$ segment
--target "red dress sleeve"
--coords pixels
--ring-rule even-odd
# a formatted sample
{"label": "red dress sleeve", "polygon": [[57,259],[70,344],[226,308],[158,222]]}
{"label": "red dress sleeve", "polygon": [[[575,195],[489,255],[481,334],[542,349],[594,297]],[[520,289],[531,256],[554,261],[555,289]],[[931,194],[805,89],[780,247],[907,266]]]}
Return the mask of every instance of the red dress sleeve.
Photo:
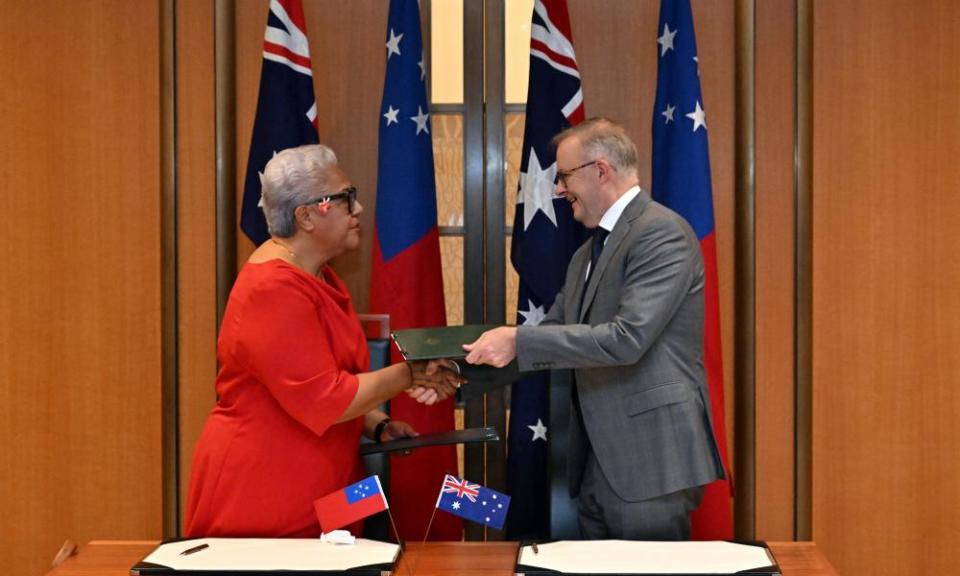
{"label": "red dress sleeve", "polygon": [[283,409],[293,418],[319,436],[338,421],[356,394],[359,384],[357,376],[340,368],[351,363],[341,362],[331,344],[331,335],[336,332],[338,312],[305,278],[281,276],[260,284],[249,295],[250,301],[242,320],[243,328],[237,335],[233,352],[238,362],[242,363],[258,381],[264,384]]}

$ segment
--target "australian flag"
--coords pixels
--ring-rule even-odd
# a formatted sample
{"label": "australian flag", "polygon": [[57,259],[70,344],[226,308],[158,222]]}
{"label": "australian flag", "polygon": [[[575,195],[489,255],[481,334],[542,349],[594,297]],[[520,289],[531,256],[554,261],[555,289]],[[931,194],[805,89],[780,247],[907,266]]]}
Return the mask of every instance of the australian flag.
{"label": "australian flag", "polygon": [[511,500],[510,496],[451,475],[446,475],[442,484],[435,507],[460,517],[502,530]]}
{"label": "australian flag", "polygon": [[[427,103],[418,0],[390,0],[385,44],[386,67],[383,97],[379,114],[379,157],[369,312],[390,314],[391,329],[442,326],[446,323],[438,227],[431,127]],[[432,511],[429,504],[444,475],[457,471],[456,446],[448,445],[418,450],[410,456],[391,458],[390,481],[393,511],[401,538],[407,540],[420,539],[426,531]],[[432,406],[425,406],[402,394],[390,402],[391,417],[409,422],[421,434],[449,431],[455,427],[453,398]],[[431,539],[460,540],[462,536],[462,521],[446,515],[432,527]],[[402,360],[394,348],[393,361]],[[410,490],[410,486],[422,486],[425,490]]]}
{"label": "australian flag", "polygon": [[699,66],[690,0],[662,0],[657,34],[658,76],[652,128],[652,193],[654,198],[683,216],[698,235],[703,256],[705,272],[704,362],[709,386],[714,432],[724,464],[728,471],[726,479],[719,480],[707,486],[701,506],[692,516],[692,538],[702,540],[722,540],[732,538],[731,491],[727,461],[722,360],[721,351],[715,229],[707,135],[707,125],[699,78]]}
{"label": "australian flag", "polygon": [[241,229],[257,246],[270,237],[262,210],[260,173],[275,153],[284,149],[318,142],[317,113],[309,49],[301,0],[271,0],[263,47],[263,59],[258,100],[247,167],[241,216]]}
{"label": "australian flag", "polygon": [[[564,129],[585,119],[581,81],[575,57],[566,0],[536,0],[532,16],[528,94],[519,186],[514,222],[511,261],[519,276],[517,325],[538,325],[562,286],[570,257],[585,238],[585,230],[573,218],[569,204],[555,195],[556,160],[551,138]],[[512,390],[507,477],[507,490],[515,502],[507,523],[507,538],[549,538],[550,507],[548,477],[549,373],[535,373],[514,385]]]}

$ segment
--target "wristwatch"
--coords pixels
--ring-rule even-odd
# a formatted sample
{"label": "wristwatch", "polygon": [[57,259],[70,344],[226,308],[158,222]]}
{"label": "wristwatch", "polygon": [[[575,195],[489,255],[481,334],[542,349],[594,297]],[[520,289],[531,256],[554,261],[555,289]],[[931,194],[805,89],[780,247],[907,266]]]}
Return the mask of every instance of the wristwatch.
{"label": "wristwatch", "polygon": [[373,437],[375,443],[380,444],[382,435],[384,431],[387,426],[391,421],[391,417],[386,417],[379,422],[376,426],[374,430]]}

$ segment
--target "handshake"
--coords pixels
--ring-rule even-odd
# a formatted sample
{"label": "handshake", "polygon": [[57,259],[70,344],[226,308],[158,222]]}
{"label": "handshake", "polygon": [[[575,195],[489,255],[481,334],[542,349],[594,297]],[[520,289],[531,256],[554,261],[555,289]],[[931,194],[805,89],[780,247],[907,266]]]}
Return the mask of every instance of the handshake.
{"label": "handshake", "polygon": [[411,385],[405,392],[417,402],[430,405],[440,402],[454,395],[461,385],[468,381],[460,375],[459,366],[451,359],[434,359],[427,361],[406,361],[411,375]]}
{"label": "handshake", "polygon": [[411,372],[412,385],[406,392],[420,403],[433,404],[451,397],[469,378],[474,384],[461,392],[461,400],[482,395],[510,383],[519,377],[516,361],[516,326],[466,325],[402,330],[393,332],[392,337],[403,355]]}

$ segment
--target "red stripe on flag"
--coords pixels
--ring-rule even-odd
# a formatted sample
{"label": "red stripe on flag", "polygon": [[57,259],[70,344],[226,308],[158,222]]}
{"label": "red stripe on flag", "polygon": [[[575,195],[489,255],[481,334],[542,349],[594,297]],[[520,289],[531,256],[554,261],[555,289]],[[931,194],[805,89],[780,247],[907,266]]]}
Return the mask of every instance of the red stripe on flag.
{"label": "red stripe on flag", "polygon": [[691,514],[691,540],[727,540],[733,538],[731,499],[733,483],[729,465],[727,446],[720,323],[719,298],[715,232],[711,232],[700,241],[704,264],[705,281],[704,362],[710,396],[714,432],[727,478],[713,482],[707,486],[700,507]]}
{"label": "red stripe on flag", "polygon": [[[371,267],[371,286],[369,307],[372,312],[390,313],[390,329],[438,326],[446,324],[438,229],[434,226],[417,242],[400,252],[388,262],[384,262],[378,238],[374,233],[374,260]],[[394,362],[402,360],[394,346],[392,350]]]}
{"label": "red stripe on flag", "polygon": [[290,0],[279,0],[279,3],[287,14],[292,23],[301,31],[305,34],[306,33],[305,20],[302,3],[299,1],[293,2]]}
{"label": "red stripe on flag", "polygon": [[561,65],[569,67],[574,69],[578,69],[576,61],[569,57],[553,51],[548,45],[536,39],[531,39],[531,51],[539,51],[543,53],[551,60]]}
{"label": "red stripe on flag", "polygon": [[572,36],[571,27],[567,4],[565,0],[543,0],[543,4],[547,11],[554,26],[568,39],[572,42]]}
{"label": "red stripe on flag", "polygon": [[267,42],[265,40],[263,47],[264,52],[266,52],[280,56],[296,64],[307,68],[311,68],[311,61],[309,57],[304,57],[293,52],[283,45]]}
{"label": "red stripe on flag", "polygon": [[571,126],[578,124],[585,120],[585,112],[584,105],[581,103],[567,118]]}

